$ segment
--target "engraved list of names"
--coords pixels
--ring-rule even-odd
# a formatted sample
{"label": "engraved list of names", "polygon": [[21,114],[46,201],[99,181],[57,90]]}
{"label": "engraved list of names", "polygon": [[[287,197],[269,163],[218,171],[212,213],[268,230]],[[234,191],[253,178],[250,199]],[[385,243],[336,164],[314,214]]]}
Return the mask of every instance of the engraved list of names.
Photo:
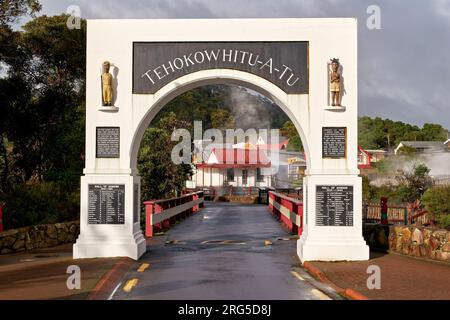
{"label": "engraved list of names", "polygon": [[354,212],[353,205],[353,186],[317,186],[316,193],[316,226],[353,226],[353,216]]}
{"label": "engraved list of names", "polygon": [[89,185],[89,207],[88,224],[94,225],[113,224],[124,224],[125,220],[124,221],[125,214],[124,210],[125,202],[125,185]]}

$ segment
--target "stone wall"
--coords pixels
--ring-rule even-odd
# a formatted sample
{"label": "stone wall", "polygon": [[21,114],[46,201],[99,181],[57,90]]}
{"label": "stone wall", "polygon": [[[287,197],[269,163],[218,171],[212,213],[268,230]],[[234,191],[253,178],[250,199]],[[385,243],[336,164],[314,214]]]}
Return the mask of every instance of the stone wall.
{"label": "stone wall", "polygon": [[364,236],[369,246],[374,249],[401,253],[407,255],[426,258],[436,260],[450,262],[450,231],[444,229],[440,229],[428,227],[404,226],[384,226],[377,224],[364,224]]}
{"label": "stone wall", "polygon": [[74,243],[78,237],[80,228],[79,222],[70,222],[66,223],[63,223],[47,225],[41,225],[10,230],[0,233],[0,254],[5,254],[26,251],[34,249],[54,247],[61,244]]}

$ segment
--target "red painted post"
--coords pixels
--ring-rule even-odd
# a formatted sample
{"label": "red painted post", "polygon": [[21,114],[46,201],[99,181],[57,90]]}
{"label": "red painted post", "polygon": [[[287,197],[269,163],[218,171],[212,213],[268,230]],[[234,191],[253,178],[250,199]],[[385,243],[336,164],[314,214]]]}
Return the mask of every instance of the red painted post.
{"label": "red painted post", "polygon": [[149,201],[144,203],[145,207],[146,217],[146,222],[145,234],[147,238],[152,238],[153,236],[153,221],[152,221],[154,209],[154,202]]}
{"label": "red painted post", "polygon": [[3,205],[4,204],[0,203],[0,233],[4,231],[3,218]]}
{"label": "red painted post", "polygon": [[[190,197],[192,197],[192,201],[196,201],[200,199],[198,198],[200,198],[198,194],[194,194]],[[193,205],[193,212],[195,213],[199,211],[200,210],[199,205],[195,205],[194,207]]]}

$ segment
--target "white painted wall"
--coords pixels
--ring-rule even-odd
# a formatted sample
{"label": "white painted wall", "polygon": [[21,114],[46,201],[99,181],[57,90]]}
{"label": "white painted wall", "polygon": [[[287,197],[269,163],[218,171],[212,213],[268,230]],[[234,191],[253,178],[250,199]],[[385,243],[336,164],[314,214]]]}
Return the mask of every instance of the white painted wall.
{"label": "white painted wall", "polygon": [[[225,19],[183,20],[88,20],[87,47],[86,164],[82,180],[81,209],[81,235],[74,247],[74,258],[88,258],[100,256],[128,256],[136,259],[145,252],[145,243],[138,225],[132,222],[133,195],[128,186],[137,181],[136,159],[141,139],[150,122],[165,104],[183,92],[202,85],[218,83],[231,83],[245,86],[258,91],[275,101],[292,120],[301,136],[307,156],[308,167],[306,183],[308,187],[308,223],[303,236],[299,241],[298,252],[302,261],[313,260],[367,260],[369,252],[361,234],[361,196],[360,192],[361,184],[357,162],[357,20],[352,18],[333,19]],[[135,41],[147,42],[158,41],[182,42],[207,41],[217,42],[226,41],[309,41],[310,47],[309,83],[310,95],[288,95],[270,82],[255,75],[240,71],[220,69],[201,71],[184,76],[170,83],[153,95],[132,95],[132,46]],[[357,190],[354,202],[355,208],[355,227],[317,227],[313,224],[315,216],[315,185],[320,183],[353,185]],[[126,226],[107,225],[96,227],[87,224],[87,184],[92,183],[108,183],[109,180],[115,183],[122,182],[126,183]],[[346,112],[333,112],[326,109],[328,98],[328,82],[327,64],[332,57],[338,57],[343,67],[346,94],[341,101],[346,108]],[[321,132],[323,126],[344,126],[348,128],[348,159],[322,159],[322,145]],[[121,147],[119,159],[95,159],[95,131],[97,126],[117,126],[121,128]],[[100,80],[102,61],[109,60],[117,71],[118,89],[115,105],[119,110],[116,114],[99,111],[101,104]]]}

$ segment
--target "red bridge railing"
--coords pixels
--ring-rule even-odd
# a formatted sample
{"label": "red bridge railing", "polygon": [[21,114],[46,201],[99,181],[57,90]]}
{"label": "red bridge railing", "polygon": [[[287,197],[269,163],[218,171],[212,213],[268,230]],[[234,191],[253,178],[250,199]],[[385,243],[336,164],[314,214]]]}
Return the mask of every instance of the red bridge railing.
{"label": "red bridge railing", "polygon": [[301,235],[303,231],[303,202],[286,196],[282,194],[270,191],[269,194],[269,211],[283,223],[292,233],[296,234]]}
{"label": "red bridge railing", "polygon": [[145,230],[145,237],[152,238],[156,229],[156,231],[168,228],[177,222],[199,211],[204,205],[204,196],[203,192],[196,192],[181,196],[181,197],[163,200],[150,201],[144,202],[146,215]]}

